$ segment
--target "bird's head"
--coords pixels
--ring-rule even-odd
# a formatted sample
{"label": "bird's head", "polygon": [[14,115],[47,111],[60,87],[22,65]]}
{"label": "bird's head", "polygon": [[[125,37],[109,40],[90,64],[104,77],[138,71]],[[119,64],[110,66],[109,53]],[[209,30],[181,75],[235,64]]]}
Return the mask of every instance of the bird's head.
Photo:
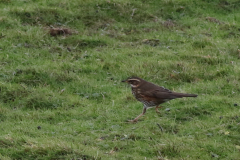
{"label": "bird's head", "polygon": [[134,88],[139,86],[143,81],[141,78],[135,77],[129,77],[131,78],[126,78],[128,79],[121,81],[129,84],[132,85],[130,86]]}

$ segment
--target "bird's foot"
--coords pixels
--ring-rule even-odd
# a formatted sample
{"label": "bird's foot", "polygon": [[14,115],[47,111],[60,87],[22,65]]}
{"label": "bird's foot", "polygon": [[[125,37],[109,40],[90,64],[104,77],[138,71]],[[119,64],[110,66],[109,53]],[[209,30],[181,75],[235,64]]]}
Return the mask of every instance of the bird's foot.
{"label": "bird's foot", "polygon": [[157,109],[156,108],[156,113],[160,114],[161,112]]}
{"label": "bird's foot", "polygon": [[136,119],[132,120],[128,120],[128,122],[133,123],[137,123],[138,120]]}
{"label": "bird's foot", "polygon": [[158,109],[158,108],[162,108],[158,106],[155,108],[156,112],[160,114],[161,113]]}

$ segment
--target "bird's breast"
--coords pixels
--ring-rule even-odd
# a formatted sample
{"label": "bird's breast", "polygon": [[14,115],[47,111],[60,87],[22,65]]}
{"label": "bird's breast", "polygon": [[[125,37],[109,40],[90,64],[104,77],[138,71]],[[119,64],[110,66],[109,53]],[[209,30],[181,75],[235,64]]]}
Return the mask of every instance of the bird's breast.
{"label": "bird's breast", "polygon": [[140,89],[132,89],[132,93],[133,95],[137,100],[142,102],[142,100],[143,102],[145,98]]}

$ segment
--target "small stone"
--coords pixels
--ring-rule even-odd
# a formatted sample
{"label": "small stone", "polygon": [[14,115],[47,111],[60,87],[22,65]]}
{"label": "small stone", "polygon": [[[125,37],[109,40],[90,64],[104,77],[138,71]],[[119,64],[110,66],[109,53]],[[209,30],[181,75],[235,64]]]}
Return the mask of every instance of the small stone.
{"label": "small stone", "polygon": [[170,110],[170,108],[167,108],[164,110],[169,112]]}
{"label": "small stone", "polygon": [[214,153],[211,153],[212,157],[214,157],[218,158],[220,156]]}
{"label": "small stone", "polygon": [[213,136],[213,134],[212,133],[208,133],[205,135],[209,136]]}

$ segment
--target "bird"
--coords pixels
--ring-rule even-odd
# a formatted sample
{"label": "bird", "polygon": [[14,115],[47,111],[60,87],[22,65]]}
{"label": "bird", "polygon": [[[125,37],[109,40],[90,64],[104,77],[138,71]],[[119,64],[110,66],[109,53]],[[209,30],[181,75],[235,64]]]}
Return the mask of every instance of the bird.
{"label": "bird", "polygon": [[147,109],[153,107],[155,107],[156,112],[159,113],[160,113],[158,109],[158,108],[162,108],[159,105],[166,102],[176,98],[191,97],[195,97],[199,96],[195,94],[181,93],[174,92],[170,90],[152,83],[138,77],[130,77],[125,80],[121,81],[130,84],[131,86],[133,96],[139,101],[143,103],[143,110],[141,114],[137,116],[134,120],[129,120],[129,122],[137,122],[139,118],[145,114]]}

